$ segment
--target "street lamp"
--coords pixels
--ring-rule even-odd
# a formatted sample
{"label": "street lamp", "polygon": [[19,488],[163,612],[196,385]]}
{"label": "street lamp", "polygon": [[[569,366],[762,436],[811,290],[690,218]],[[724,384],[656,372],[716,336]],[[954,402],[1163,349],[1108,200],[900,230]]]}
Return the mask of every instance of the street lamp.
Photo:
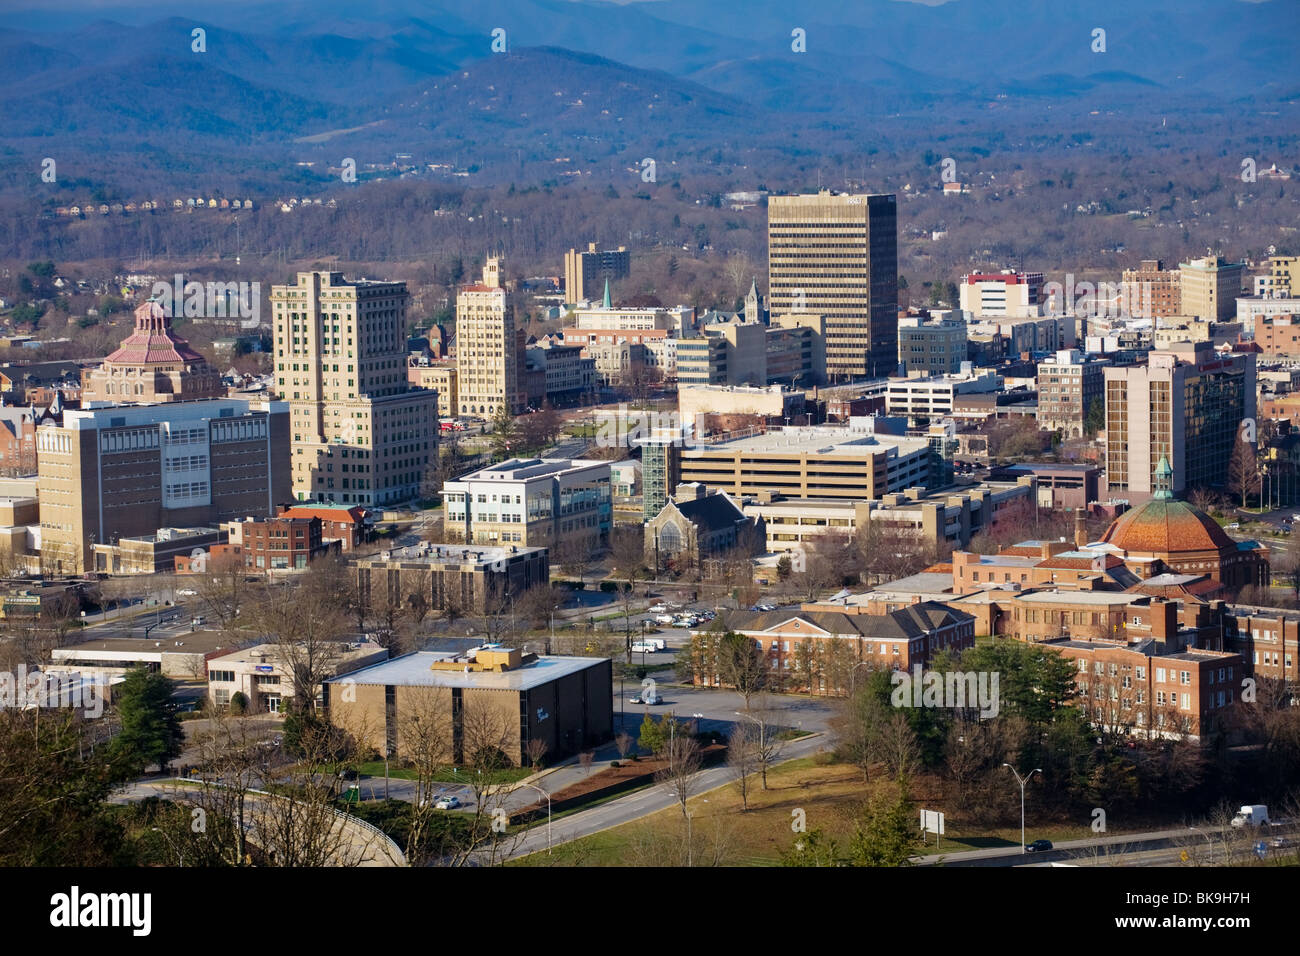
{"label": "street lamp", "polygon": [[548,812],[547,830],[548,850],[549,855],[552,851],[551,810],[551,798],[550,794],[533,784],[519,783],[517,786],[527,787],[536,791],[546,797]]}
{"label": "street lamp", "polygon": [[169,835],[165,831],[158,827],[152,827],[151,830],[162,835],[177,854],[180,867],[184,867],[183,853]]}
{"label": "street lamp", "polygon": [[1036,768],[1023,778],[1019,774],[1013,766],[1008,763],[1002,765],[1011,769],[1017,780],[1020,786],[1021,792],[1021,808],[1022,854],[1026,853],[1025,838],[1025,786],[1029,779],[1031,779],[1034,773],[1042,773],[1041,768]]}
{"label": "street lamp", "polygon": [[849,695],[851,699],[855,690],[856,671],[857,667],[868,666],[873,662],[867,661],[859,661],[852,666],[850,670],[850,682]]}

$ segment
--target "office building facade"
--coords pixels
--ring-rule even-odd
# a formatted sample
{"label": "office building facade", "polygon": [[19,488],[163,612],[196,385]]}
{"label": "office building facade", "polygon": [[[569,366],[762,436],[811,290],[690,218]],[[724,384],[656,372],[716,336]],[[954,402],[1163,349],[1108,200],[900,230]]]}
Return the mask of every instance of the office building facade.
{"label": "office building facade", "polygon": [[407,380],[406,309],[409,298],[405,283],[345,279],[341,272],[299,272],[295,284],[272,286],[277,393],[289,403],[292,441],[292,490],[294,498],[374,507],[416,498],[422,474],[437,454],[437,397],[432,391],[412,388]]}
{"label": "office building facade", "polygon": [[888,375],[897,365],[897,203],[894,194],[839,195],[823,190],[815,195],[771,196],[768,205],[769,245],[769,307],[771,314],[810,313],[825,316],[827,376],[832,381]]}
{"label": "office building facade", "polygon": [[284,402],[256,403],[234,399],[66,410],[62,424],[41,425],[37,434],[42,566],[52,573],[84,573],[96,543],[115,544],[119,539],[157,534],[158,528],[214,526],[224,520],[276,513],[275,504],[289,497],[289,408]]}

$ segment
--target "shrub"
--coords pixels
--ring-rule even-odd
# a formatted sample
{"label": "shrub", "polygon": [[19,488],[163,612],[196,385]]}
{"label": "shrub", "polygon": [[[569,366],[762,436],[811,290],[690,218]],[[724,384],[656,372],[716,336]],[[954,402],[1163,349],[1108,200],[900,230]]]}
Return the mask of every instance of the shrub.
{"label": "shrub", "polygon": [[235,715],[242,715],[246,712],[248,705],[248,699],[242,692],[236,691],[231,697],[229,706],[230,712]]}
{"label": "shrub", "polygon": [[599,583],[601,592],[614,592],[618,591],[618,586],[615,582],[607,581],[603,581]]}
{"label": "shrub", "polygon": [[617,768],[621,767],[621,763],[617,760],[613,760],[610,764],[610,768]]}

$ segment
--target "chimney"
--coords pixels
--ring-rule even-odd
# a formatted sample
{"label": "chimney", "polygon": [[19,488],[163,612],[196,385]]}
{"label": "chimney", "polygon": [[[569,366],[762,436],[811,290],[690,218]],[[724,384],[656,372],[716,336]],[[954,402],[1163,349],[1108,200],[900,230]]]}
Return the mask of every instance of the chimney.
{"label": "chimney", "polygon": [[1085,517],[1085,509],[1081,507],[1075,509],[1074,535],[1074,539],[1076,547],[1081,548],[1088,544]]}

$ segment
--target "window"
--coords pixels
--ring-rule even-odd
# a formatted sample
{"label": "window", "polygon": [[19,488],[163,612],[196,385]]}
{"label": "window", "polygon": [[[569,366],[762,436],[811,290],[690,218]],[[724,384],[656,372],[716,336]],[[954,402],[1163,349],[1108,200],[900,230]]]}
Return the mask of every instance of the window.
{"label": "window", "polygon": [[209,682],[218,682],[233,683],[235,680],[235,675],[233,670],[211,670],[209,673]]}

